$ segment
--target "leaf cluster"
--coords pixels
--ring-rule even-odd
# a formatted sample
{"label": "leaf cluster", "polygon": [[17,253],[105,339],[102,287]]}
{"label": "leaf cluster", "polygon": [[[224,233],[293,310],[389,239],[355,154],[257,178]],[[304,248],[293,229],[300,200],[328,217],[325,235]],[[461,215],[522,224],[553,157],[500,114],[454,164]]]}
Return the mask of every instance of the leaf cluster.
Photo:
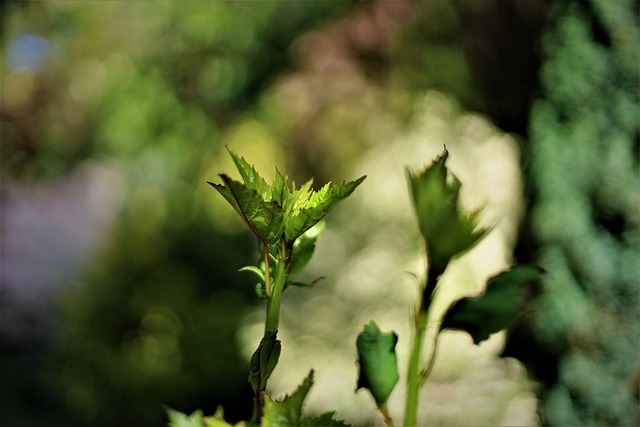
{"label": "leaf cluster", "polygon": [[291,248],[296,240],[320,221],[341,201],[350,195],[366,177],[364,176],[352,182],[328,183],[316,192],[312,188],[313,179],[296,189],[295,183],[289,184],[288,179],[277,170],[273,183],[269,185],[246,160],[229,150],[235,164],[244,182],[235,181],[226,174],[220,174],[223,184],[210,183],[231,205],[241,216],[245,222],[263,245],[275,246],[283,242],[287,248]]}

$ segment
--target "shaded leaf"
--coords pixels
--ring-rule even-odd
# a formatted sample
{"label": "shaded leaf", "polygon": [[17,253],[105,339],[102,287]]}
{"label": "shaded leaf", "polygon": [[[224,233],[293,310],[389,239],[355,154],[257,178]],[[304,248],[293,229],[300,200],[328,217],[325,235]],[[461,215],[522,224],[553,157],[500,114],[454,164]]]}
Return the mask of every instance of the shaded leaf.
{"label": "shaded leaf", "polygon": [[487,234],[488,229],[477,229],[479,211],[468,214],[461,212],[458,205],[459,193],[461,186],[460,182],[454,175],[448,181],[448,171],[446,165],[448,157],[448,152],[446,148],[444,153],[422,172],[416,175],[408,172],[411,193],[421,233],[425,241],[431,274],[436,278],[443,273],[451,259],[464,253],[469,250]]}
{"label": "shaded leaf", "polygon": [[327,412],[310,419],[308,418],[303,418],[301,421],[300,426],[305,427],[349,427],[350,425],[340,420],[336,420],[334,417],[336,412],[332,411],[331,412]]}
{"label": "shaded leaf", "polygon": [[490,335],[506,328],[512,324],[521,312],[522,308],[519,303],[519,299],[523,286],[540,280],[544,272],[541,268],[534,266],[516,266],[489,279],[485,293],[479,297],[471,298],[464,298],[454,303],[444,316],[441,329],[453,329],[462,330],[470,334],[475,344],[479,344],[482,341],[488,339]]}
{"label": "shaded leaf", "polygon": [[276,337],[276,333],[270,332],[263,337],[258,347],[251,358],[249,370],[249,381],[255,392],[264,390],[268,379],[277,365],[281,350],[281,342]]}
{"label": "shaded leaf", "polygon": [[265,399],[264,414],[261,423],[261,427],[288,427],[301,425],[301,417],[303,403],[313,383],[313,378],[314,372],[312,369],[295,392],[280,401],[274,401],[266,394]]}
{"label": "shaded leaf", "polygon": [[365,388],[369,390],[373,396],[378,406],[384,404],[398,381],[397,359],[396,357],[395,348],[398,338],[394,332],[383,334],[373,320],[365,326],[363,331],[358,335],[356,343],[359,357],[358,361],[360,369],[358,383],[356,391],[361,388]]}

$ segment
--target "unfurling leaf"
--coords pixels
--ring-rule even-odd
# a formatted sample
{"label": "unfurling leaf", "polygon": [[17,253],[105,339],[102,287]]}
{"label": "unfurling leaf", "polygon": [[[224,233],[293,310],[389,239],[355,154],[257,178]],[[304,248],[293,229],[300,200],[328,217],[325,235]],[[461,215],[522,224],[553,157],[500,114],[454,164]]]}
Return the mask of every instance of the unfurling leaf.
{"label": "unfurling leaf", "polygon": [[276,339],[276,333],[270,332],[263,337],[258,347],[251,358],[249,370],[249,380],[255,392],[264,390],[268,379],[277,365],[281,350],[281,342]]}
{"label": "unfurling leaf", "polygon": [[397,360],[395,351],[395,347],[398,339],[396,334],[393,332],[385,334],[381,332],[375,322],[371,321],[358,336],[356,342],[359,358],[358,362],[360,369],[358,383],[356,391],[361,388],[366,388],[370,391],[379,407],[385,403],[397,382],[399,377],[397,367]]}
{"label": "unfurling leaf", "polygon": [[283,427],[298,426],[301,424],[302,412],[302,407],[305,399],[313,383],[313,378],[314,372],[312,369],[302,383],[295,392],[280,401],[274,401],[266,394],[265,399],[264,414],[261,421],[261,427]]}
{"label": "unfurling leaf", "polygon": [[479,344],[482,341],[488,339],[490,335],[506,328],[511,325],[522,311],[519,301],[523,286],[540,280],[544,273],[541,268],[534,266],[516,266],[489,279],[485,293],[479,297],[462,299],[453,304],[444,317],[441,329],[455,329],[465,331],[471,335],[475,344]]}
{"label": "unfurling leaf", "polygon": [[307,231],[295,241],[292,250],[292,260],[289,273],[291,278],[295,278],[304,268],[309,262],[312,256],[316,246],[316,243],[320,235],[324,228],[325,224],[322,220]]}
{"label": "unfurling leaf", "polygon": [[416,175],[408,172],[411,193],[421,234],[425,240],[430,271],[430,275],[436,278],[443,273],[451,259],[462,254],[470,249],[488,233],[487,229],[477,229],[479,211],[468,214],[461,212],[458,205],[459,193],[461,185],[459,180],[453,175],[449,181],[446,164],[448,153],[445,148],[444,153],[422,172]]}

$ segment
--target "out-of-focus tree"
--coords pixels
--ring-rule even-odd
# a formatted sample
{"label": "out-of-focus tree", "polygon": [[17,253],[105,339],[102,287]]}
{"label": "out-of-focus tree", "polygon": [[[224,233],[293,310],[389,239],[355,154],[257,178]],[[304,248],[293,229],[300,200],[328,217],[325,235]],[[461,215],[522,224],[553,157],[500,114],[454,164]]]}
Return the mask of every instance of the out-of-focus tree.
{"label": "out-of-focus tree", "polygon": [[550,27],[543,40],[546,58],[541,71],[544,98],[537,102],[531,113],[530,142],[530,185],[534,195],[530,230],[539,243],[538,261],[549,273],[541,303],[529,323],[528,334],[512,337],[511,350],[532,366],[547,386],[543,394],[543,422],[549,425],[637,425],[639,421],[640,328],[639,319],[640,236],[639,103],[638,3],[631,1],[594,1],[585,2],[552,1],[550,8]]}

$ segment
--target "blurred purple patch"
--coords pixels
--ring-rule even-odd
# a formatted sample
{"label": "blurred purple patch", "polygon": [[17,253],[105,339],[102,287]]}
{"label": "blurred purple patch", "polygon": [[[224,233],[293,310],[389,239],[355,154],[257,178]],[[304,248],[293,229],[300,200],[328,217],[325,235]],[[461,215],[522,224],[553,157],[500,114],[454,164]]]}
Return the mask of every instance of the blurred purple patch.
{"label": "blurred purple patch", "polygon": [[8,61],[11,69],[15,71],[36,73],[41,68],[51,48],[52,43],[42,38],[31,35],[23,35],[17,39],[10,45],[8,53]]}

